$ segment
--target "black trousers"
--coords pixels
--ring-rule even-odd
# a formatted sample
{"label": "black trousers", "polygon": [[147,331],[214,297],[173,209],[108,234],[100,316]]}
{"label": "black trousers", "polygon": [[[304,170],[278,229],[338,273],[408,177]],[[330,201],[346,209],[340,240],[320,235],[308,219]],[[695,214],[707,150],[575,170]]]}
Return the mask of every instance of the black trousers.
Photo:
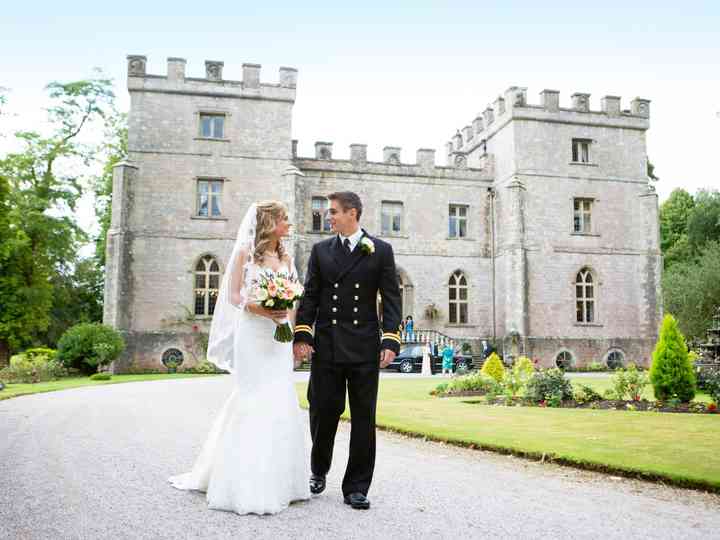
{"label": "black trousers", "polygon": [[334,443],[339,419],[345,408],[346,388],[349,399],[351,419],[350,451],[342,486],[344,496],[357,491],[367,495],[372,479],[374,469],[376,452],[375,426],[379,371],[379,364],[337,364],[319,363],[314,361],[311,365],[311,372],[308,392],[310,427],[312,440],[311,467],[313,474],[326,475],[331,466]]}

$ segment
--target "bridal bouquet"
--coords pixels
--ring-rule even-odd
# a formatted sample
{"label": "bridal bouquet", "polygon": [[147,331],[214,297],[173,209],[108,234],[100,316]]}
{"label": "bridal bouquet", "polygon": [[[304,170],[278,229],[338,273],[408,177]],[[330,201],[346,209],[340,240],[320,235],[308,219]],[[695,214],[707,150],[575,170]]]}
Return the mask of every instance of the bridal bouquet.
{"label": "bridal bouquet", "polygon": [[[288,273],[280,272],[265,271],[261,273],[257,282],[257,288],[255,296],[259,305],[267,309],[274,310],[289,310],[294,309],[296,303],[302,296],[304,292],[304,288],[298,280],[293,278]],[[275,340],[281,342],[290,342],[293,338],[293,333],[288,320],[277,326],[274,336]]]}

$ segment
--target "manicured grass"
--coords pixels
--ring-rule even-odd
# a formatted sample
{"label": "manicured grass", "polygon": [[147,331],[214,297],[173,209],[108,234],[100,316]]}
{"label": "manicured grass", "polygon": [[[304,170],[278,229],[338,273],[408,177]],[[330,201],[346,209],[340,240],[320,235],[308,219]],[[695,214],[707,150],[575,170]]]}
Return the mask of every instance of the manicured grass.
{"label": "manicured grass", "polygon": [[[717,449],[720,445],[720,415],[681,414],[601,410],[562,409],[492,406],[469,403],[471,398],[434,398],[427,393],[439,383],[438,379],[381,379],[377,421],[379,427],[413,435],[538,459],[542,458],[585,468],[666,481],[674,484],[720,491],[720,461],[717,457]],[[305,384],[298,384],[298,392],[302,405],[307,407]]]}
{"label": "manicured grass", "polygon": [[62,390],[80,387],[91,386],[95,386],[124,383],[129,382],[146,381],[166,379],[215,376],[206,374],[180,374],[150,374],[128,375],[113,375],[111,380],[107,381],[94,381],[87,377],[70,377],[54,381],[44,382],[32,384],[7,384],[5,388],[0,393],[0,400],[3,400],[24,395]]}

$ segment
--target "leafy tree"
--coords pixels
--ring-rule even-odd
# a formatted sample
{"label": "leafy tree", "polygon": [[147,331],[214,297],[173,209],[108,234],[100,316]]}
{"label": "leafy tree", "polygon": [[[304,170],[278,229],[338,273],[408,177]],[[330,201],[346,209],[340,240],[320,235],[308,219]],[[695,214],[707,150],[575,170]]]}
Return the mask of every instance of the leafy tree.
{"label": "leafy tree", "polygon": [[720,193],[716,190],[701,190],[695,195],[695,203],[688,217],[687,225],[688,243],[695,254],[699,254],[709,241],[720,241]]}
{"label": "leafy tree", "polygon": [[704,339],[715,309],[720,305],[720,242],[711,242],[705,246],[701,255],[696,259],[678,263],[673,265],[664,272],[662,283],[664,311],[675,314],[681,331],[691,339]]}
{"label": "leafy tree", "polygon": [[103,274],[93,258],[85,258],[76,262],[71,273],[58,272],[50,278],[54,289],[52,309],[50,315],[50,323],[45,335],[45,344],[55,346],[62,335],[67,329],[78,323],[102,323],[103,311],[102,299],[103,295]]}
{"label": "leafy tree", "polygon": [[[695,204],[693,197],[684,189],[678,188],[673,190],[669,197],[660,207],[660,216],[661,249],[666,259],[666,267],[669,267],[672,262],[681,261],[683,256],[689,256],[687,239],[688,227],[688,218]],[[671,258],[670,253],[677,249],[676,255]],[[675,248],[679,243],[683,247],[679,249]]]}
{"label": "leafy tree", "polygon": [[94,123],[103,121],[114,100],[110,79],[98,78],[68,83],[53,82],[47,86],[51,102],[47,115],[52,126],[49,136],[32,131],[18,132],[14,137],[23,146],[21,151],[8,154],[0,160],[0,176],[7,180],[8,191],[3,196],[7,206],[7,227],[3,234],[0,253],[0,351],[17,348],[31,342],[50,325],[53,289],[52,278],[59,273],[70,274],[80,244],[87,236],[75,223],[72,213],[82,192],[81,174],[95,157],[95,149],[78,141],[79,134]]}
{"label": "leafy tree", "polygon": [[696,381],[694,371],[688,357],[688,350],[684,337],[678,328],[677,322],[673,316],[669,314],[664,317],[659,338],[652,356],[652,362],[650,370],[650,379],[657,399],[662,400],[676,398],[683,402],[689,402],[694,398],[696,390]]}
{"label": "leafy tree", "polygon": [[127,123],[127,115],[113,109],[106,122],[106,127],[102,151],[105,156],[105,161],[102,172],[95,180],[94,185],[95,198],[96,202],[95,213],[100,225],[100,233],[96,239],[95,260],[100,270],[104,270],[105,265],[107,233],[111,222],[113,167],[127,158],[127,138],[128,134]]}

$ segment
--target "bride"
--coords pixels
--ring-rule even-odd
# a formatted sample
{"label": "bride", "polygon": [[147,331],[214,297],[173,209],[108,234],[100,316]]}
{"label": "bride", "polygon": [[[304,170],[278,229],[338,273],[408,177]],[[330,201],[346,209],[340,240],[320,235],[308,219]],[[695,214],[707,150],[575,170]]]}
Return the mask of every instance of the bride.
{"label": "bride", "polygon": [[271,514],[281,511],[294,501],[309,499],[309,471],[303,423],[293,382],[293,365],[292,344],[275,341],[273,336],[276,325],[288,318],[293,324],[295,312],[268,311],[255,303],[252,290],[260,271],[284,272],[296,276],[296,268],[280,242],[290,228],[286,207],[279,201],[252,203],[242,222],[220,289],[209,336],[208,359],[219,367],[230,371],[234,380],[234,389],[216,418],[191,472],[169,478],[170,484],[179,489],[205,491],[209,508],[247,514]]}

